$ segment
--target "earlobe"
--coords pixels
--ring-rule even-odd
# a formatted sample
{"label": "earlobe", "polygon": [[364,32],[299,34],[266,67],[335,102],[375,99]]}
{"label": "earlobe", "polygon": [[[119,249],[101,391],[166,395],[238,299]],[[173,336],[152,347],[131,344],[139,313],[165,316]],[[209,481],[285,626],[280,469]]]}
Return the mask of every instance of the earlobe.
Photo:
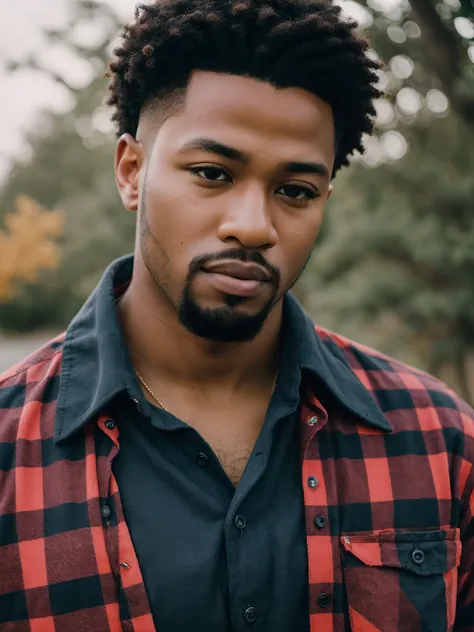
{"label": "earlobe", "polygon": [[117,187],[123,203],[126,208],[131,211],[137,211],[139,203],[139,176],[143,159],[143,150],[141,144],[137,142],[135,138],[129,134],[123,134],[118,141],[115,154],[115,171]]}

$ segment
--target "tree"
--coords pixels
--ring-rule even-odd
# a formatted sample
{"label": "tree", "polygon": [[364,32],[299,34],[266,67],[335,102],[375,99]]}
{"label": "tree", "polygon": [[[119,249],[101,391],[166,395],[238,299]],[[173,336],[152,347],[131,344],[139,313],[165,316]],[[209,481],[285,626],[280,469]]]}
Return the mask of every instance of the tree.
{"label": "tree", "polygon": [[[110,54],[109,47],[119,28],[118,19],[102,4],[82,1],[75,3],[70,23],[61,31],[51,31],[46,34],[53,45],[58,40],[91,64],[94,78],[88,86],[79,90],[68,84],[68,80],[41,66],[35,57],[10,64],[12,73],[25,66],[47,73],[69,90],[74,99],[74,107],[66,114],[57,115],[45,112],[40,115],[35,130],[28,137],[31,159],[13,165],[10,176],[0,192],[0,218],[13,204],[17,196],[25,191],[47,208],[64,208],[65,221],[60,269],[43,271],[37,283],[24,285],[12,301],[0,307],[0,327],[6,329],[25,330],[44,327],[53,328],[65,326],[79,308],[111,260],[131,250],[133,246],[135,224],[133,215],[124,211],[117,193],[112,166],[114,141],[109,114],[102,105],[108,84],[103,77]],[[76,43],[73,36],[77,26],[85,20],[93,20],[94,24],[100,19],[104,21],[103,38],[99,45],[88,48]]]}
{"label": "tree", "polygon": [[[457,15],[449,10],[449,4],[429,0],[411,0],[412,16],[421,28],[422,38],[427,66],[432,73],[437,76],[443,90],[449,99],[454,110],[469,126],[474,126],[474,88],[472,80],[472,69],[467,77],[464,69],[469,68],[466,57],[466,42],[462,41],[455,29],[452,17]],[[474,14],[474,6],[470,0],[465,0],[458,8],[459,14],[468,15]],[[443,9],[445,18],[443,19]]]}
{"label": "tree", "polygon": [[[295,291],[318,322],[442,376],[469,400],[474,400],[474,378],[470,362],[474,352],[474,254],[473,219],[474,73],[473,0],[394,0],[388,10],[386,0],[336,0],[345,6],[363,11],[374,50],[387,64],[379,79],[387,95],[377,103],[377,135],[367,141],[367,154],[336,178],[334,195],[312,261]],[[9,305],[0,308],[0,327],[65,326],[111,259],[133,248],[134,218],[123,211],[116,192],[112,168],[113,140],[106,123],[108,114],[101,105],[107,83],[102,79],[109,53],[109,43],[118,29],[118,21],[101,2],[75,1],[70,25],[62,32],[49,32],[50,39],[63,42],[93,66],[95,79],[80,92],[70,86],[76,105],[68,115],[43,117],[42,132],[31,136],[32,158],[28,163],[16,165],[0,197],[0,210],[11,208],[17,195],[25,191],[48,208],[64,208],[66,219],[60,270],[42,273],[40,285],[27,286]],[[76,22],[92,17],[105,23],[104,41],[90,49],[78,44],[73,37]],[[39,67],[35,57],[16,64]],[[67,85],[67,78],[57,76],[55,80]]]}
{"label": "tree", "polygon": [[37,202],[26,196],[20,196],[16,202],[16,213],[8,214],[5,219],[6,232],[0,230],[0,251],[2,255],[0,259],[0,302],[4,302],[14,296],[15,284],[22,282],[37,282],[39,270],[57,268],[59,261],[59,248],[52,240],[60,236],[63,228],[63,215],[57,211],[46,211]]}
{"label": "tree", "polygon": [[[469,402],[474,400],[474,378],[472,374],[472,358],[474,351],[474,234],[473,227],[474,117],[469,117],[473,75],[466,44],[453,28],[455,11],[443,14],[435,9],[436,2],[412,0],[411,6],[392,13],[373,12],[372,40],[386,61],[386,98],[379,103],[378,138],[370,142],[364,166],[360,161],[335,181],[336,191],[331,203],[324,241],[316,248],[309,272],[303,282],[309,308],[326,324],[445,377]],[[450,64],[450,77],[441,64],[435,65],[432,38],[423,20],[436,20],[438,33],[444,33],[444,47],[453,47],[450,56],[444,50],[443,63]],[[394,156],[392,141],[397,151],[408,144],[409,149],[401,160]],[[422,36],[402,41],[406,32]],[[440,90],[450,95],[449,102]]]}

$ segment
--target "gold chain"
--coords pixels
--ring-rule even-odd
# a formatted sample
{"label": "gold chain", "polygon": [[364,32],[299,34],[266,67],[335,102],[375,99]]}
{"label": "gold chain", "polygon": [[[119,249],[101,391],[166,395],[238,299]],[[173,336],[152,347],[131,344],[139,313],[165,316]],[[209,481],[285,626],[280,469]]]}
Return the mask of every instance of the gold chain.
{"label": "gold chain", "polygon": [[[153,391],[147,384],[140,374],[135,370],[136,375],[143,386],[152,397],[159,405],[164,411],[169,413],[168,409],[167,409]],[[271,397],[275,390],[278,375],[278,371],[277,371],[274,378],[272,386]]]}
{"label": "gold chain", "polygon": [[169,412],[167,408],[165,407],[145,381],[137,371],[135,371],[136,374],[139,380],[144,387],[148,392],[164,411]]}

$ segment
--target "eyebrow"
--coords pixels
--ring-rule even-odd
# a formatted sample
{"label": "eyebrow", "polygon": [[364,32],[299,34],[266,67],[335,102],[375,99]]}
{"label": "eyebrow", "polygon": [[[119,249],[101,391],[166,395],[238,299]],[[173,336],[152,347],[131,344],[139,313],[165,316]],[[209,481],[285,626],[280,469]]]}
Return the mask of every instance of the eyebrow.
{"label": "eyebrow", "polygon": [[[232,160],[245,164],[250,163],[250,156],[239,150],[209,138],[197,138],[188,142],[180,149],[180,153],[189,150],[197,149]],[[283,171],[294,174],[300,173],[313,174],[317,175],[327,180],[330,179],[329,171],[325,164],[320,162],[292,161],[279,163],[279,168]]]}
{"label": "eyebrow", "polygon": [[224,157],[241,163],[246,164],[250,161],[250,157],[246,154],[235,148],[231,147],[209,138],[197,138],[188,142],[181,148],[180,153],[184,151],[196,149]]}
{"label": "eyebrow", "polygon": [[281,167],[284,171],[295,174],[300,173],[315,174],[325,179],[329,180],[330,178],[328,169],[323,163],[315,162],[309,162],[291,161],[293,162],[282,163]]}

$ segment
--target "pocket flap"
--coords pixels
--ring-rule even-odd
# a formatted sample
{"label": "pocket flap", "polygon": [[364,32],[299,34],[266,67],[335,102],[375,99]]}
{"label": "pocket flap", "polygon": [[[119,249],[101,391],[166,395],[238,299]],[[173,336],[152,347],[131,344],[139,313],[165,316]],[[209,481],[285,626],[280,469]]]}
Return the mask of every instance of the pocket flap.
{"label": "pocket flap", "polygon": [[378,531],[342,534],[341,543],[346,551],[354,556],[354,564],[348,565],[358,565],[356,560],[367,566],[376,566],[398,568],[403,568],[419,575],[445,574],[460,564],[461,550],[460,534],[459,529],[449,528],[440,530],[426,531],[416,531],[391,529]]}

